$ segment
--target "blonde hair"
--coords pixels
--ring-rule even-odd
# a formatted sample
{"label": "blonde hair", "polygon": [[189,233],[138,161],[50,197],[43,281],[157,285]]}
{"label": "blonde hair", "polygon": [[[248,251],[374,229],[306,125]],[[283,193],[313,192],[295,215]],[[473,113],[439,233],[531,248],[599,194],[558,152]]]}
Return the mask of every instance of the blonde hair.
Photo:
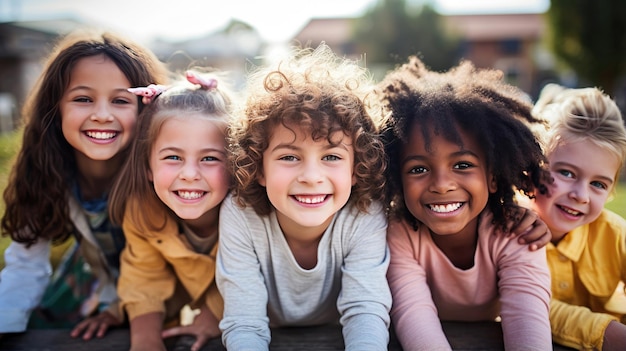
{"label": "blonde hair", "polygon": [[620,166],[615,178],[619,177],[619,171],[623,166],[626,159],[626,129],[622,115],[616,103],[607,95],[597,88],[581,88],[579,89],[564,89],[553,96],[549,97],[550,101],[546,102],[541,96],[532,112],[538,117],[545,119],[548,123],[548,128],[542,137],[544,152],[548,157],[560,145],[567,143],[573,143],[581,141],[588,141],[613,154],[619,159]]}

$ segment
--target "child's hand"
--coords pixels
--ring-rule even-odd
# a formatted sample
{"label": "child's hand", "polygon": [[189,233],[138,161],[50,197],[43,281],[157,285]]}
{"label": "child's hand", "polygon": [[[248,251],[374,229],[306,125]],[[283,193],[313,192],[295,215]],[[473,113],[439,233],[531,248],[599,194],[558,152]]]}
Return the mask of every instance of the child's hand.
{"label": "child's hand", "polygon": [[113,326],[117,326],[123,323],[120,321],[110,313],[108,311],[104,311],[96,316],[88,318],[82,321],[74,327],[70,334],[74,338],[78,337],[83,334],[82,338],[86,340],[93,338],[94,332],[96,337],[101,338],[104,336],[109,327]]}
{"label": "child's hand", "polygon": [[507,229],[511,236],[517,237],[520,244],[528,244],[530,250],[534,251],[545,246],[551,239],[551,234],[547,226],[534,211],[521,207],[517,207],[513,208],[509,208],[507,212]]}
{"label": "child's hand", "polygon": [[181,326],[168,329],[163,331],[161,335],[164,338],[181,335],[196,335],[196,342],[191,346],[191,351],[198,351],[210,339],[220,335],[220,331],[218,326],[219,322],[205,304],[200,309],[200,313],[195,318],[192,324],[187,326]]}

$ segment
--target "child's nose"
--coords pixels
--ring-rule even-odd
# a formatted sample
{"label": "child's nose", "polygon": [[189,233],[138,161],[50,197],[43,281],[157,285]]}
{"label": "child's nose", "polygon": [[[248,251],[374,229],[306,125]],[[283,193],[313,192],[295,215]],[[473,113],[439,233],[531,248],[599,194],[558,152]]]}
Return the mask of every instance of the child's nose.
{"label": "child's nose", "polygon": [[200,178],[200,173],[198,168],[197,165],[191,162],[186,162],[183,166],[179,175],[180,179],[187,180],[195,180]]}
{"label": "child's nose", "polygon": [[112,121],[114,117],[113,116],[112,112],[108,103],[106,102],[96,102],[94,108],[93,115],[92,113],[91,119],[95,121],[105,122]]}
{"label": "child's nose", "polygon": [[589,198],[589,191],[586,185],[580,182],[578,182],[572,188],[568,195],[571,198],[580,203],[586,204],[590,201]]}
{"label": "child's nose", "polygon": [[445,193],[452,190],[456,189],[456,184],[453,179],[447,172],[441,172],[433,171],[432,180],[428,189],[432,192],[439,193]]}
{"label": "child's nose", "polygon": [[309,161],[305,161],[300,174],[298,177],[298,181],[301,182],[313,183],[321,181],[323,177],[321,169],[317,162]]}

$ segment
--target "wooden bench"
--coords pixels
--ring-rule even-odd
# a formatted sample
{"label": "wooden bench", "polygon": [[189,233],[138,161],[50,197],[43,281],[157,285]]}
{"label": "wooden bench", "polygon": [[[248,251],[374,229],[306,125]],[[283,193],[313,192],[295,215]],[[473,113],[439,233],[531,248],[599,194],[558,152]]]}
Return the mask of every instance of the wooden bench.
{"label": "wooden bench", "polygon": [[[74,339],[69,336],[69,330],[61,329],[40,329],[18,334],[7,334],[0,338],[0,350],[26,351],[105,351],[128,350],[130,345],[128,329],[111,329],[104,338],[87,341],[80,339]],[[281,328],[273,329],[270,350],[275,351],[344,351],[344,346],[340,328],[336,326],[320,326],[301,328]],[[503,350],[502,332],[499,323],[483,322],[470,323],[458,322],[444,322],[443,326],[449,341],[454,350]],[[189,350],[194,340],[190,335],[166,340],[167,349],[171,351],[180,351]],[[203,347],[201,351],[226,351],[218,337],[211,340]],[[402,351],[399,343],[392,332],[388,350],[393,351]],[[554,344],[554,350],[563,351],[572,349]]]}

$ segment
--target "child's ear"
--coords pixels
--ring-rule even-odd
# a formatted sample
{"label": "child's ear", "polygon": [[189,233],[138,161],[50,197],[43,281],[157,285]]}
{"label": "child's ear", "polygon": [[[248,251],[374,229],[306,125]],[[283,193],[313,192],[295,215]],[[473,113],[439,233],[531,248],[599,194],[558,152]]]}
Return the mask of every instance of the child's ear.
{"label": "child's ear", "polygon": [[264,187],[266,186],[266,180],[263,174],[259,174],[257,177],[257,180],[259,184],[260,185]]}
{"label": "child's ear", "polygon": [[357,179],[355,174],[353,171],[352,178],[352,182],[351,184],[352,186],[356,185],[357,181]]}
{"label": "child's ear", "polygon": [[148,169],[148,178],[150,182],[153,182],[153,175],[151,169]]}
{"label": "child's ear", "polygon": [[490,174],[489,179],[489,192],[491,193],[495,193],[497,190],[497,182],[495,176],[492,174]]}

